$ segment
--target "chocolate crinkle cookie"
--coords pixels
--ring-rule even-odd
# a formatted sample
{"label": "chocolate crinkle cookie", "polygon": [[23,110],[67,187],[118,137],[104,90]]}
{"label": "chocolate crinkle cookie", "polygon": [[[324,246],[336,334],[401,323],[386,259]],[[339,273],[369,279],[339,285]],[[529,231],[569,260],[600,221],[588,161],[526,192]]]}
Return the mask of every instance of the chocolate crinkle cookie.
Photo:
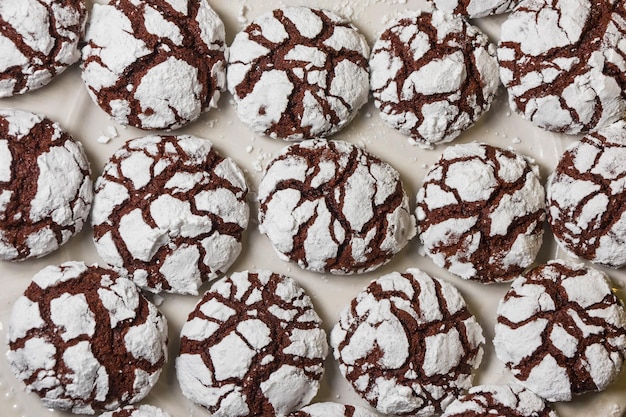
{"label": "chocolate crinkle cookie", "polygon": [[534,262],[543,240],[543,228],[545,217],[545,192],[538,175],[538,167],[528,161],[520,154],[485,144],[471,143],[447,147],[440,159],[427,172],[422,188],[418,191],[416,212],[419,236],[426,253],[436,264],[465,279],[470,279],[486,283],[509,281],[513,279]]}
{"label": "chocolate crinkle cookie", "polygon": [[2,109],[0,113],[0,260],[18,261],[44,256],[56,250],[81,230],[89,214],[93,195],[90,165],[81,144],[77,142],[56,123],[43,116],[20,110]]}
{"label": "chocolate crinkle cookie", "polygon": [[321,321],[305,291],[291,278],[266,271],[246,271],[236,273],[212,286],[196,306],[181,330],[180,352],[176,362],[176,374],[184,395],[194,402],[207,408],[213,417],[244,417],[248,416],[267,417],[283,416],[308,404],[317,392],[324,369],[323,365],[328,349],[326,334],[320,326]]}
{"label": "chocolate crinkle cookie", "polygon": [[45,407],[81,414],[93,414],[99,411],[110,410],[142,400],[155,384],[167,359],[167,323],[157,308],[144,297],[132,282],[111,270],[76,262],[68,262],[58,266],[49,266],[37,273],[23,295],[16,300],[12,308],[7,335],[9,348],[7,358],[13,374],[26,384],[26,389],[39,395]]}
{"label": "chocolate crinkle cookie", "polygon": [[341,274],[361,273],[373,270],[388,262],[395,254],[402,250],[415,234],[415,220],[409,209],[408,198],[403,188],[398,172],[392,167],[371,154],[349,143],[337,140],[330,141],[321,139],[302,142],[288,147],[269,164],[259,186],[259,230],[267,236],[282,259],[297,262],[302,268],[314,271]]}
{"label": "chocolate crinkle cookie", "polygon": [[156,407],[148,405],[144,405],[136,406],[130,405],[121,408],[117,410],[103,413],[98,417],[170,417],[170,415],[162,410]]}
{"label": "chocolate crinkle cookie", "polygon": [[508,91],[511,108],[536,125],[547,130],[572,134],[584,133],[606,127],[621,118],[626,110],[626,53],[623,46],[623,39],[626,34],[626,8],[621,0],[570,0],[557,2],[546,0],[524,0],[502,25],[498,53],[501,79]]}
{"label": "chocolate crinkle cookie", "polygon": [[80,54],[78,44],[84,33],[87,11],[84,0],[5,0],[0,2],[0,97],[8,97],[37,89],[46,85],[57,75],[79,60]]}
{"label": "chocolate crinkle cookie", "polygon": [[462,18],[442,11],[426,12],[407,12],[390,25],[380,36],[374,45],[370,59],[371,85],[376,107],[380,109],[382,119],[391,126],[409,137],[411,143],[428,148],[454,139],[471,126],[488,110],[499,86],[498,65],[495,56],[495,47],[485,34]]}
{"label": "chocolate crinkle cookie", "polygon": [[461,294],[454,286],[439,279],[434,279],[417,269],[410,269],[403,273],[390,273],[374,281],[363,291],[341,312],[339,321],[332,330],[330,340],[341,372],[360,395],[383,414],[423,417],[438,416],[462,391],[471,387],[474,371],[479,365],[482,359],[484,339],[480,325],[469,311]]}
{"label": "chocolate crinkle cookie", "polygon": [[429,0],[439,9],[447,12],[461,15],[470,18],[478,18],[493,15],[506,13],[514,9],[514,7],[523,0]]}
{"label": "chocolate crinkle cookie", "polygon": [[290,414],[286,417],[377,417],[377,415],[363,408],[350,405],[328,402],[324,402],[322,403],[317,403],[307,406],[296,412]]}
{"label": "chocolate crinkle cookie", "polygon": [[85,44],[82,50],[82,78],[93,101],[120,124],[133,126],[144,129],[175,129],[194,121],[204,112],[216,105],[226,82],[225,29],[221,20],[205,0],[180,1],[112,0],[107,4],[94,4],[85,37]]}
{"label": "chocolate crinkle cookie", "polygon": [[620,121],[609,127],[586,136],[566,149],[546,186],[549,222],[557,242],[570,254],[596,263],[613,267],[623,267],[626,262],[626,122]]}
{"label": "chocolate crinkle cookie", "polygon": [[558,417],[557,413],[550,408],[539,396],[517,384],[509,385],[481,385],[470,388],[468,392],[457,399],[446,409],[442,417],[483,417],[487,416],[496,417],[500,416],[507,417]]}
{"label": "chocolate crinkle cookie", "polygon": [[131,140],[114,153],[97,181],[92,213],[92,224],[97,252],[108,264],[128,275],[140,287],[153,292],[161,291],[184,294],[197,294],[201,284],[224,273],[240,254],[242,237],[249,221],[249,207],[246,200],[247,187],[244,175],[232,159],[223,157],[214,150],[209,140],[187,135],[177,136],[149,136]]}
{"label": "chocolate crinkle cookie", "polygon": [[258,17],[236,36],[230,48],[228,75],[228,88],[234,98],[239,118],[255,132],[290,141],[330,136],[340,130],[354,118],[357,112],[368,100],[369,88],[369,77],[367,59],[369,52],[367,41],[349,21],[329,11],[304,7],[283,7]]}
{"label": "chocolate crinkle cookie", "polygon": [[493,343],[497,357],[510,369],[518,382],[548,401],[570,401],[574,394],[604,390],[620,373],[626,353],[626,314],[622,302],[614,292],[609,278],[601,271],[567,261],[557,260],[533,269],[513,282],[511,287],[499,304]]}

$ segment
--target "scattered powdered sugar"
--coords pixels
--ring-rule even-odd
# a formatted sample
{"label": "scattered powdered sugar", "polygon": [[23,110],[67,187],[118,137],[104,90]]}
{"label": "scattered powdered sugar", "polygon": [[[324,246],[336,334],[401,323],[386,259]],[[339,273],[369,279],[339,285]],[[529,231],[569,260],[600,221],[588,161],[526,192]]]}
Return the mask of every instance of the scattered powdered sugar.
{"label": "scattered powdered sugar", "polygon": [[516,279],[498,307],[494,344],[497,356],[512,370],[513,374],[522,385],[549,401],[570,401],[573,395],[589,391],[602,391],[616,378],[620,371],[626,354],[626,314],[621,302],[613,292],[610,280],[603,272],[585,266],[561,260],[556,260],[536,268]]}
{"label": "scattered powdered sugar", "polygon": [[310,299],[293,279],[266,271],[248,272],[237,272],[212,286],[190,315],[181,332],[181,347],[176,363],[176,372],[183,394],[191,400],[207,408],[213,416],[256,416],[269,409],[276,415],[285,415],[309,403],[317,392],[328,347],[324,330],[319,327],[321,321],[314,309]]}
{"label": "scattered powdered sugar", "polygon": [[558,243],[570,254],[601,264],[619,268],[626,263],[626,168],[623,162],[626,157],[626,122],[620,121],[598,132],[589,135],[567,148],[554,172],[549,178],[546,186],[549,210],[549,221]]}
{"label": "scattered powdered sugar", "polygon": [[461,392],[472,385],[472,371],[481,363],[483,337],[480,325],[467,309],[461,294],[450,284],[438,279],[434,279],[417,269],[410,269],[403,273],[393,273],[385,275],[374,281],[363,291],[341,312],[339,321],[331,332],[331,344],[341,372],[353,386],[356,391],[381,413],[388,414],[414,415],[422,417],[439,415]]}
{"label": "scattered powdered sugar", "polygon": [[432,0],[437,8],[446,12],[458,14],[472,18],[478,18],[486,16],[505,13],[511,11],[522,0]]}
{"label": "scattered powdered sugar", "polygon": [[538,168],[516,153],[481,143],[470,143],[448,147],[438,162],[430,168],[418,193],[416,214],[420,239],[426,252],[438,266],[443,267],[465,279],[474,279],[487,283],[511,280],[534,261],[542,242],[545,213],[545,193],[538,176]]}

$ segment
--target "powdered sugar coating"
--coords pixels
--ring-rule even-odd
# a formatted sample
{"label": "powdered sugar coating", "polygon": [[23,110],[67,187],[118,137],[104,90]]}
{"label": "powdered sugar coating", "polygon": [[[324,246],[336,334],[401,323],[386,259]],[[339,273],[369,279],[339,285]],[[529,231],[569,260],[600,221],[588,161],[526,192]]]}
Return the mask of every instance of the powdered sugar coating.
{"label": "powdered sugar coating", "polygon": [[323,372],[323,364],[328,349],[325,332],[320,326],[321,321],[314,309],[310,299],[293,279],[266,271],[233,273],[229,278],[217,283],[207,292],[190,315],[181,332],[181,347],[176,363],[177,377],[184,395],[194,402],[206,407],[213,417],[283,416],[307,404],[316,395]]}
{"label": "powdered sugar coating", "polygon": [[515,6],[521,2],[521,0],[431,0],[438,9],[451,13],[458,14],[471,18],[478,18],[486,16],[505,13],[513,10]]}
{"label": "powdered sugar coating", "polygon": [[375,414],[363,408],[331,402],[325,402],[321,403],[317,403],[309,405],[296,412],[289,414],[288,417],[376,417]]}
{"label": "powdered sugar coating", "polygon": [[409,137],[412,143],[425,147],[451,141],[475,123],[489,108],[499,85],[498,66],[495,56],[495,48],[481,31],[461,18],[442,11],[437,10],[433,12],[407,12],[388,26],[375,43],[370,59],[371,87],[376,107],[381,110],[381,116],[385,122]]}
{"label": "powdered sugar coating", "polygon": [[471,143],[448,147],[438,162],[430,168],[418,193],[416,214],[420,239],[428,256],[438,265],[465,279],[472,279],[487,283],[507,281],[513,279],[534,261],[543,240],[543,223],[545,219],[545,191],[539,180],[538,168],[516,153],[485,144]]}
{"label": "powdered sugar coating", "polygon": [[234,98],[239,118],[257,133],[290,141],[330,136],[340,130],[353,119],[357,112],[368,100],[369,84],[367,61],[369,47],[365,39],[351,23],[330,11],[303,7],[283,7],[262,15],[256,19],[235,37],[230,50],[228,75],[228,88]]}
{"label": "powdered sugar coating", "polygon": [[626,264],[626,167],[624,163],[626,159],[626,122],[620,121],[598,132],[590,134],[568,147],[562,156],[553,174],[549,177],[547,187],[548,218],[557,241],[561,247],[571,254],[597,263],[614,267],[620,267]]}
{"label": "powdered sugar coating", "polygon": [[483,337],[481,327],[467,308],[461,294],[450,284],[438,279],[433,279],[418,269],[410,269],[403,273],[390,273],[374,281],[363,291],[341,312],[339,321],[331,331],[331,344],[341,372],[348,380],[357,392],[381,413],[423,417],[439,415],[462,391],[472,385],[472,373],[481,363]]}
{"label": "powdered sugar coating", "polygon": [[84,0],[22,0],[18,1],[0,1],[0,25],[3,29],[0,33],[0,97],[7,97],[37,89],[46,85],[57,75],[61,73],[80,58],[78,43],[84,33],[87,11]]}
{"label": "powdered sugar coating", "polygon": [[281,259],[295,261],[303,268],[315,271],[342,274],[360,273],[373,270],[386,263],[407,244],[415,234],[415,218],[409,213],[408,199],[396,170],[388,164],[354,145],[343,141],[312,140],[288,147],[270,162],[259,185],[258,198],[260,202],[259,217],[259,230],[268,236]]}
{"label": "powdered sugar coating", "polygon": [[15,301],[11,314],[7,336],[9,347],[7,358],[13,374],[26,384],[26,389],[39,395],[45,407],[85,414],[93,414],[98,411],[115,409],[123,405],[136,402],[144,398],[156,382],[167,359],[167,323],[156,307],[142,296],[138,289],[130,280],[120,277],[113,271],[77,262],[68,262],[58,266],[49,266],[38,272],[24,294]]}
{"label": "powdered sugar coating", "polygon": [[626,315],[623,304],[614,293],[609,278],[601,271],[562,260],[556,260],[536,268],[516,279],[498,307],[494,344],[496,353],[522,385],[549,401],[569,401],[574,394],[603,390],[618,376],[626,354]]}
{"label": "powdered sugar coating", "polygon": [[225,88],[226,51],[224,26],[221,20],[205,0],[201,0],[180,4],[164,1],[155,3],[144,0],[113,0],[106,5],[94,4],[85,38],[86,43],[82,50],[82,77],[94,102],[121,124],[134,126],[144,129],[175,129],[196,120],[205,111],[216,106],[221,93]]}
{"label": "powdered sugar coating", "polygon": [[502,25],[498,54],[501,80],[508,90],[510,107],[536,125],[549,130],[573,134],[601,129],[620,119],[626,109],[626,97],[624,90],[626,83],[626,53],[622,40],[626,32],[626,12],[621,1],[609,0],[566,0],[555,2],[544,0],[525,0]]}
{"label": "powdered sugar coating", "polygon": [[197,294],[198,288],[203,282],[217,277],[228,269],[241,252],[241,240],[249,220],[249,208],[246,201],[247,189],[245,177],[233,160],[221,156],[214,150],[210,141],[189,135],[175,136],[149,136],[130,140],[113,155],[97,181],[92,216],[94,239],[98,253],[108,264],[130,276],[138,286],[154,292],[164,291],[185,294]]}
{"label": "powdered sugar coating", "polygon": [[170,415],[162,410],[154,406],[146,405],[134,406],[130,405],[119,409],[115,411],[106,412],[100,415],[100,417],[170,417]]}
{"label": "powdered sugar coating", "polygon": [[56,250],[81,230],[89,214],[93,196],[90,166],[81,144],[77,142],[56,123],[43,116],[20,110],[2,109],[0,113],[0,259],[15,261],[44,256]]}
{"label": "powdered sugar coating", "polygon": [[558,417],[557,413],[551,409],[539,396],[517,384],[510,385],[482,385],[473,387],[469,389],[468,393],[453,402],[445,411],[442,417],[469,417],[492,416],[521,417]]}

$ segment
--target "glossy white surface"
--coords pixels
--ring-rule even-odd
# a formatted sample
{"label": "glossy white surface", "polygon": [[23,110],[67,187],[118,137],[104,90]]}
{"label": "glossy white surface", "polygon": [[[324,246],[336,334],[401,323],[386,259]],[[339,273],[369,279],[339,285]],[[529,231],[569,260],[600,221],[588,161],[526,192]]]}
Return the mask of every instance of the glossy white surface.
{"label": "glossy white surface", "polygon": [[[294,277],[311,296],[328,332],[334,325],[342,308],[372,280],[386,273],[416,267],[452,283],[460,289],[483,328],[487,340],[485,357],[475,379],[476,384],[507,382],[512,377],[495,356],[491,343],[497,303],[508,289],[508,284],[487,286],[455,277],[434,265],[431,260],[422,256],[416,238],[387,265],[371,273],[355,276],[332,276],[303,271],[296,265],[280,261],[266,237],[259,234],[256,220],[257,210],[253,203],[249,230],[245,236],[243,252],[230,270],[268,269]],[[74,66],[48,86],[25,95],[0,100],[0,107],[14,107],[42,113],[57,121],[78,140],[84,144],[96,179],[110,155],[128,139],[148,135],[145,131],[121,127],[113,122],[90,99],[80,79],[79,67]],[[8,317],[12,304],[28,285],[32,276],[45,266],[69,260],[80,260],[90,263],[102,262],[97,255],[91,239],[91,228],[86,229],[55,253],[42,259],[16,263],[0,262],[0,328],[0,414],[5,417],[69,416],[71,414],[45,411],[35,395],[25,393],[21,384],[10,374],[4,355],[6,349],[5,334]],[[304,1],[237,0],[225,1],[211,0],[211,4],[226,23],[228,44],[243,25],[262,13],[284,4],[293,5],[304,4],[327,8],[347,17],[364,33],[371,46],[378,34],[396,13],[406,9],[429,8],[424,0],[314,0]],[[540,167],[543,183],[556,164],[563,149],[577,138],[542,131],[511,112],[506,101],[506,92],[502,88],[487,115],[452,143],[479,141],[517,150],[536,160]],[[174,133],[187,133],[210,139],[218,151],[233,158],[246,173],[253,201],[264,165],[287,143],[256,135],[238,120],[229,94],[224,94],[219,103],[220,109],[205,114],[196,122]],[[384,124],[371,100],[346,129],[334,136],[364,147],[398,169],[411,200],[411,209],[415,208],[415,197],[428,166],[438,159],[446,144],[429,151],[410,145],[407,139]],[[175,377],[173,357],[177,354],[180,329],[199,297],[164,295],[155,299],[170,323],[170,360],[157,385],[144,402],[162,407],[174,417],[207,416],[207,412],[183,397]],[[554,404],[561,417],[620,417],[626,408],[626,373],[622,372],[620,379],[604,392],[579,396],[573,402]],[[314,401],[334,401],[366,406],[339,373],[337,365],[329,354],[321,389]],[[551,234],[547,232],[537,263],[565,255],[557,247]],[[497,40],[502,16],[473,21],[490,35],[493,41]],[[625,270],[606,270],[624,297]],[[99,136],[112,136],[115,131],[119,134],[107,144],[98,143]],[[206,290],[211,284],[205,284],[200,291]]]}

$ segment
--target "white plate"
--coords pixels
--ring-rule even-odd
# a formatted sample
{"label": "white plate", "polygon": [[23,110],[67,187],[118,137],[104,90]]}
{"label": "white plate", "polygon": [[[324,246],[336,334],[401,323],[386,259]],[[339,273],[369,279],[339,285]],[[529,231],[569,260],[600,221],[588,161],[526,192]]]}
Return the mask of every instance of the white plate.
{"label": "white plate", "polygon": [[[295,277],[311,296],[328,332],[334,325],[342,308],[372,280],[385,273],[417,267],[432,275],[450,281],[460,289],[483,327],[486,339],[486,353],[474,383],[501,383],[511,380],[511,376],[495,356],[491,344],[497,303],[509,287],[505,284],[487,286],[474,282],[466,282],[437,267],[427,258],[420,255],[416,238],[389,263],[375,272],[356,276],[329,276],[303,271],[296,266],[278,260],[269,242],[256,228],[256,205],[253,205],[251,224],[246,236],[242,254],[230,271],[263,268]],[[94,179],[99,174],[110,155],[128,139],[146,135],[145,131],[117,126],[90,100],[80,79],[79,69],[75,65],[48,86],[22,96],[0,100],[0,107],[13,107],[42,113],[57,121],[70,133],[84,144],[91,161]],[[35,394],[25,394],[21,384],[11,375],[4,357],[6,324],[13,301],[25,290],[33,274],[45,266],[71,260],[80,260],[90,263],[100,262],[91,240],[91,229],[87,226],[83,232],[51,256],[21,263],[0,262],[0,276],[3,288],[0,298],[0,413],[3,417],[67,416],[71,414],[44,410]],[[244,24],[262,13],[284,4],[290,5],[305,4],[329,9],[351,19],[372,44],[392,16],[405,9],[429,8],[424,0],[319,0],[299,1],[241,0],[219,1],[209,1],[226,23],[228,44]],[[551,172],[564,148],[577,138],[542,131],[509,111],[504,90],[500,92],[489,113],[453,143],[480,141],[503,147],[510,147],[535,159],[540,166],[543,180]],[[255,135],[237,120],[230,95],[225,94],[220,101],[221,110],[213,110],[191,125],[174,133],[194,134],[211,140],[219,152],[232,158],[245,170],[252,191],[256,188],[262,174],[262,167],[287,143]],[[406,138],[384,125],[371,101],[353,123],[335,137],[358,144],[387,161],[399,170],[414,207],[416,194],[428,166],[438,159],[444,147],[428,151],[409,145]],[[193,309],[199,297],[166,295],[160,307],[169,320],[170,359],[157,385],[144,401],[162,407],[174,417],[209,415],[205,410],[192,404],[180,393],[173,366],[178,347],[178,335],[188,313]],[[573,402],[553,404],[562,417],[619,417],[626,408],[626,372],[604,392],[579,396]],[[325,374],[316,401],[332,401],[367,406],[340,374],[337,365],[329,354]],[[551,235],[548,231],[537,263],[564,256],[557,248]],[[496,41],[503,16],[474,21]],[[626,282],[626,273],[622,270],[606,270],[620,289]],[[113,125],[120,135],[105,145],[96,141]]]}

